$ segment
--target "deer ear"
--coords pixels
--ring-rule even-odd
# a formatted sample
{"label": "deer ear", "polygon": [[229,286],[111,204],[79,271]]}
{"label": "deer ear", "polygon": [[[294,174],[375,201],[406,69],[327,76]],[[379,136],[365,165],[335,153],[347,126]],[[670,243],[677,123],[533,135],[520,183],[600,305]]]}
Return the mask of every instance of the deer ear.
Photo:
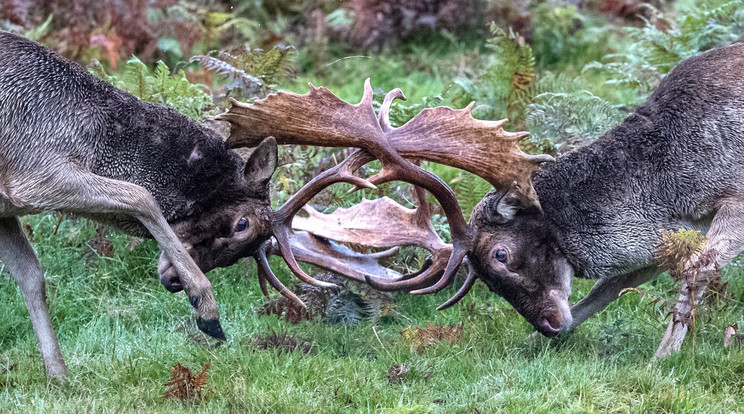
{"label": "deer ear", "polygon": [[497,224],[503,224],[512,220],[520,209],[517,198],[509,193],[506,193],[496,200],[492,201],[485,211],[487,220],[492,223]]}
{"label": "deer ear", "polygon": [[484,210],[486,220],[495,224],[503,224],[512,220],[521,210],[525,209],[525,199],[521,197],[519,192],[515,191],[519,185],[514,181],[510,190],[505,192],[500,195],[496,195],[490,199]]}
{"label": "deer ear", "polygon": [[272,137],[264,139],[251,154],[245,165],[244,175],[249,191],[261,195],[268,194],[268,184],[277,166],[278,161],[277,146],[276,140]]}

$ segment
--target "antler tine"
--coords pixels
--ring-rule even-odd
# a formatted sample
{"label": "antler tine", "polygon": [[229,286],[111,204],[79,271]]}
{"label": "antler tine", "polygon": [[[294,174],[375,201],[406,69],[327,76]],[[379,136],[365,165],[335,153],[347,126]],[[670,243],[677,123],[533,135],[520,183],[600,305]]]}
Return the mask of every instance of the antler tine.
{"label": "antler tine", "polygon": [[291,236],[292,232],[292,221],[297,212],[322,190],[335,183],[343,182],[374,189],[376,187],[360,177],[355,176],[351,173],[374,158],[361,151],[357,151],[341,163],[319,175],[304,186],[289,200],[277,210],[273,212],[273,233],[279,247],[281,255],[293,273],[303,281],[321,287],[336,287],[331,283],[318,281],[305,273],[298,264],[292,252]]}
{"label": "antler tine", "polygon": [[436,309],[440,311],[448,308],[452,306],[458,302],[468,293],[475,283],[477,279],[477,275],[470,264],[469,267],[467,276],[463,284],[459,290],[449,299],[444,303]]}
{"label": "antler tine", "polygon": [[440,107],[424,109],[409,122],[397,129],[390,128],[387,116],[392,101],[403,94],[394,89],[386,96],[380,116],[376,116],[372,107],[372,90],[368,78],[364,85],[364,96],[359,104],[351,105],[338,98],[325,87],[312,88],[304,95],[282,91],[249,105],[235,102],[227,112],[215,118],[231,122],[231,132],[227,144],[231,147],[253,147],[269,136],[274,136],[279,144],[295,144],[338,147],[355,147],[365,149],[378,158],[381,154],[380,142],[385,141],[388,150],[393,150],[405,158],[430,161],[459,168],[482,177],[499,190],[506,190],[515,179],[520,184],[519,190],[530,205],[540,206],[531,181],[531,175],[541,163],[555,160],[547,155],[527,155],[518,148],[518,140],[528,135],[528,132],[507,132],[502,128],[506,120],[488,121],[474,119],[471,114],[473,104],[462,110]]}
{"label": "antler tine", "polygon": [[429,203],[426,195],[426,191],[422,188],[414,185],[414,196],[416,199],[416,218],[418,223],[429,226],[433,232],[433,227],[431,224],[431,207]]}
{"label": "antler tine", "polygon": [[365,282],[377,290],[389,292],[392,291],[405,291],[415,294],[425,289],[424,286],[433,286],[432,279],[439,278],[437,283],[443,279],[444,271],[451,258],[451,252],[444,257],[437,260],[432,259],[431,264],[425,269],[414,276],[410,277],[402,277],[396,280],[386,280],[370,276],[365,278]]}
{"label": "antler tine", "polygon": [[[398,248],[393,248],[382,252],[366,254],[356,252],[347,247],[305,231],[292,232],[290,242],[293,247],[293,253],[299,261],[315,265],[361,282],[365,281],[365,276],[372,275],[383,278],[399,278],[403,277],[400,273],[379,264],[378,259],[393,254]],[[276,241],[272,246],[271,254],[282,255]]]}
{"label": "antler tine", "polygon": [[393,129],[390,124],[389,117],[389,112],[393,101],[396,99],[407,100],[401,89],[396,88],[387,93],[382,104],[378,114],[378,122],[383,132],[387,132]]}
{"label": "antler tine", "polygon": [[[451,230],[452,240],[452,249],[441,277],[434,285],[426,288],[410,291],[414,294],[437,292],[448,285],[458,270],[462,260],[470,249],[473,241],[473,234],[463,217],[460,207],[452,190],[439,177],[404,158],[393,149],[387,140],[379,144],[380,155],[375,154],[382,164],[383,168],[380,172],[367,180],[371,183],[379,184],[395,180],[401,180],[426,189],[438,200],[447,218]],[[389,281],[372,278],[367,278],[367,283],[378,289],[387,291],[415,289],[438,275],[442,268],[442,262],[436,260],[433,265],[419,276],[407,280],[395,281]],[[386,137],[393,135],[397,129],[390,129]]]}
{"label": "antler tine", "polygon": [[271,247],[271,242],[267,241],[263,245],[259,247],[254,255],[257,264],[258,276],[262,291],[268,297],[268,292],[265,287],[266,281],[283,296],[303,308],[307,308],[306,304],[290,290],[284,286],[274,274],[269,265],[266,253]]}
{"label": "antler tine", "polygon": [[434,229],[430,221],[430,211],[424,190],[414,186],[418,204],[415,210],[406,208],[387,197],[374,200],[363,199],[361,203],[349,208],[339,208],[331,214],[321,214],[309,206],[305,207],[310,217],[296,217],[293,222],[293,229],[306,231],[322,238],[380,248],[404,245],[411,245],[427,249],[432,255],[432,264],[414,276],[402,276],[392,281],[399,282],[389,287],[386,283],[391,281],[389,277],[381,278],[374,274],[368,274],[370,284],[381,290],[408,290],[432,285],[429,280],[440,276],[451,255],[452,245],[444,243]]}
{"label": "antler tine", "polygon": [[[461,263],[467,254],[469,249],[468,247],[460,247],[454,246],[446,261],[433,261],[432,265],[419,275],[412,278],[403,279],[395,281],[389,281],[373,277],[369,277],[365,278],[366,282],[376,289],[384,291],[408,291],[412,294],[424,294],[436,292],[449,285],[452,281],[454,276],[459,269]],[[430,283],[430,280],[439,277],[439,279],[434,285],[424,288],[420,287]]]}
{"label": "antler tine", "polygon": [[281,255],[291,271],[302,281],[322,288],[337,287],[336,284],[319,281],[308,275],[302,270],[292,252],[290,240],[290,233],[283,227],[274,230],[274,236],[277,242],[281,252]]}
{"label": "antler tine", "polygon": [[375,158],[361,149],[353,153],[340,163],[315,177],[305,185],[278,209],[274,213],[275,217],[275,221],[291,223],[291,219],[314,197],[326,188],[335,183],[344,182],[363,188],[376,189],[375,185],[364,179],[354,175],[352,173]]}

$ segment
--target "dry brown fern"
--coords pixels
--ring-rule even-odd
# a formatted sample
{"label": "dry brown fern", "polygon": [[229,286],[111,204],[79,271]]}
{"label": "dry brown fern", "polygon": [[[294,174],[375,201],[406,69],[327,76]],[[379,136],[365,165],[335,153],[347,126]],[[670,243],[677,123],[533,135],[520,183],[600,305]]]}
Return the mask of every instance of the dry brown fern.
{"label": "dry brown fern", "polygon": [[274,350],[280,354],[286,353],[299,352],[303,354],[314,353],[314,342],[297,337],[285,331],[276,331],[272,328],[269,328],[269,332],[265,334],[257,334],[252,337],[250,341],[255,348],[259,350]]}
{"label": "dry brown fern", "polygon": [[463,328],[462,324],[454,325],[443,325],[435,324],[431,322],[427,322],[425,328],[416,328],[410,327],[406,328],[401,332],[401,336],[410,344],[410,348],[421,354],[427,349],[439,343],[446,342],[450,344],[458,343],[462,338]]}
{"label": "dry brown fern", "polygon": [[387,370],[386,375],[388,379],[390,385],[401,384],[405,381],[405,376],[411,369],[411,363],[394,364]]}
{"label": "dry brown fern", "polygon": [[662,241],[656,248],[655,257],[659,262],[660,267],[668,270],[670,275],[676,280],[681,281],[686,275],[686,271],[690,266],[692,258],[695,254],[701,253],[706,240],[706,236],[700,235],[699,231],[681,229],[676,232],[662,229],[661,232]]}
{"label": "dry brown fern", "polygon": [[172,374],[170,380],[164,385],[169,388],[160,396],[163,398],[174,398],[183,401],[196,401],[200,400],[207,384],[206,373],[210,366],[211,361],[207,361],[200,373],[196,374],[179,363],[171,368]]}
{"label": "dry brown fern", "polygon": [[269,300],[262,305],[258,310],[260,314],[269,315],[273,315],[292,324],[297,324],[303,321],[313,319],[314,314],[307,309],[303,308],[292,301],[282,296],[281,298]]}

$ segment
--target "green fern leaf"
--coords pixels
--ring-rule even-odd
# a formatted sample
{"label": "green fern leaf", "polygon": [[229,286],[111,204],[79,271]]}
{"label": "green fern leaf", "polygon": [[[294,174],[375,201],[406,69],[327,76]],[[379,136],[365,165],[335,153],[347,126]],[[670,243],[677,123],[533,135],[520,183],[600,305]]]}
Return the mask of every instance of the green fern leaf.
{"label": "green fern leaf", "polygon": [[206,69],[228,78],[229,82],[222,87],[226,91],[215,98],[224,102],[228,96],[234,96],[240,99],[245,100],[257,97],[261,98],[273,90],[275,82],[282,78],[291,74],[291,64],[294,48],[280,45],[267,51],[245,47],[229,50],[213,51],[205,55],[199,55],[191,57],[190,62],[197,62]]}
{"label": "green fern leaf", "polygon": [[531,133],[529,141],[543,152],[555,152],[559,155],[587,144],[595,140],[622,120],[625,114],[610,103],[586,91],[578,91],[570,93],[544,93],[535,97],[535,103],[529,105],[526,110],[526,124]]}
{"label": "green fern leaf", "polygon": [[96,76],[113,84],[117,87],[132,94],[143,101],[169,106],[194,119],[200,119],[204,111],[212,105],[212,101],[204,85],[192,84],[187,80],[183,71],[173,74],[164,62],[158,62],[152,72],[138,57],[132,56],[119,74],[108,75],[99,63],[93,65],[88,69]]}

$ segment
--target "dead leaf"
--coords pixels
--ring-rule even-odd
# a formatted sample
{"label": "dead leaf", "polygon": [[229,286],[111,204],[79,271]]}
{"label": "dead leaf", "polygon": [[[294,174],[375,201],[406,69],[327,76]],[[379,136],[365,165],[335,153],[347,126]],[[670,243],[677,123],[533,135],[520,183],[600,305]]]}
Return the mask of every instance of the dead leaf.
{"label": "dead leaf", "polygon": [[731,344],[735,336],[734,336],[738,327],[737,323],[729,326],[726,329],[724,341],[724,348],[728,348]]}
{"label": "dead leaf", "polygon": [[29,241],[32,242],[34,242],[34,233],[33,229],[29,223],[24,223],[23,226],[23,228]]}
{"label": "dead leaf", "polygon": [[410,364],[405,363],[401,364],[397,364],[390,367],[387,372],[387,377],[390,385],[399,384],[403,382],[405,374],[409,372],[411,368]]}
{"label": "dead leaf", "polygon": [[412,349],[421,354],[430,347],[442,342],[447,342],[450,344],[458,343],[462,338],[463,329],[462,324],[456,325],[437,325],[428,321],[425,328],[415,328],[409,327],[403,330],[401,334],[409,343]]}
{"label": "dead leaf", "polygon": [[210,368],[211,361],[207,361],[201,372],[195,375],[189,368],[185,367],[179,363],[171,368],[172,372],[171,379],[164,385],[169,388],[160,396],[163,398],[174,398],[183,401],[193,401],[200,400],[207,383],[206,372]]}

